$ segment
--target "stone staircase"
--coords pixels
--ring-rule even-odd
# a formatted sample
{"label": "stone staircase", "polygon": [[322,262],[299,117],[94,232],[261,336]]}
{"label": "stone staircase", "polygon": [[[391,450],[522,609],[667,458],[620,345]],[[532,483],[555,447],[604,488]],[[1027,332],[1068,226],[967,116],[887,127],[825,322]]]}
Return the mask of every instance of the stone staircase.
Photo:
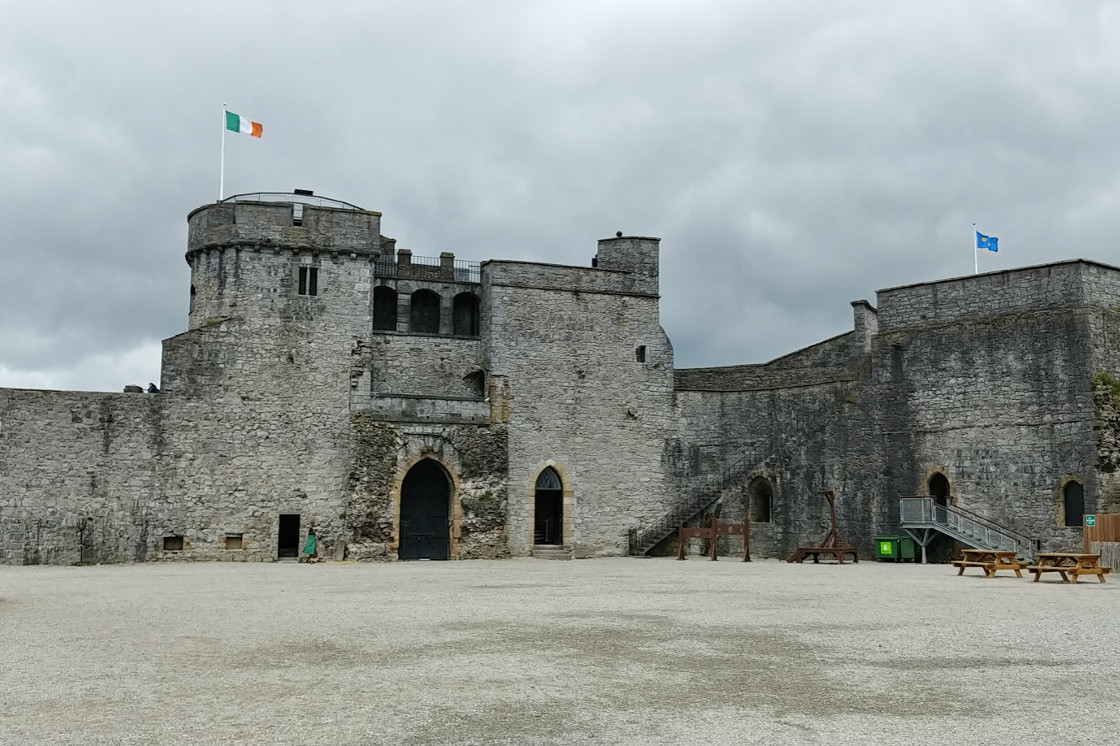
{"label": "stone staircase", "polygon": [[556,560],[572,560],[572,551],[558,546],[556,547],[536,547],[531,550],[531,556],[537,559]]}
{"label": "stone staircase", "polygon": [[628,538],[630,556],[644,556],[654,547],[677,531],[679,527],[709,508],[721,497],[722,493],[745,475],[756,469],[768,464],[774,465],[775,457],[771,455],[759,460],[755,454],[748,454],[723,470],[720,474],[706,482],[683,499],[663,516],[647,524],[630,530]]}

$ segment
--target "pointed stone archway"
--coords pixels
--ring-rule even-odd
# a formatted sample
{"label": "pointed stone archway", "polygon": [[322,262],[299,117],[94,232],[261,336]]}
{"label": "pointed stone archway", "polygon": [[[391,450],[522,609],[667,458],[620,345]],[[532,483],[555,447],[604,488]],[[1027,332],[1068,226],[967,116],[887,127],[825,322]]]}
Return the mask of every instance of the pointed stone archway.
{"label": "pointed stone archway", "polygon": [[547,467],[537,476],[534,499],[534,546],[561,546],[564,542],[564,521],[563,488],[561,479],[556,470],[551,467]]}

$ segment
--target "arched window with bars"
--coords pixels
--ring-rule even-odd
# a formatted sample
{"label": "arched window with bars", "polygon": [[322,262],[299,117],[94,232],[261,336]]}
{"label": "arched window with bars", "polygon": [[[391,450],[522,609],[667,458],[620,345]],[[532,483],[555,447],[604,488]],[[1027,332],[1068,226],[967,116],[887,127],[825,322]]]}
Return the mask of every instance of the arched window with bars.
{"label": "arched window with bars", "polygon": [[410,306],[410,322],[409,331],[415,333],[438,334],[440,329],[440,295],[430,290],[422,289],[412,292]]}

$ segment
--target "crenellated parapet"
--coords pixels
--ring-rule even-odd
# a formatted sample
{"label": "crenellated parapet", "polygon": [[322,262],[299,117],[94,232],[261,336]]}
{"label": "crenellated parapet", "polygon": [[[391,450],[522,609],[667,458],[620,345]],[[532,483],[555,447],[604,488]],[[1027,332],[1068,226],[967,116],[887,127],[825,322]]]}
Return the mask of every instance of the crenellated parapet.
{"label": "crenellated parapet", "polygon": [[216,249],[241,248],[264,250],[288,250],[361,255],[376,255],[381,253],[383,240],[379,233],[381,213],[362,209],[344,202],[295,194],[242,195],[195,209],[188,217],[188,245],[186,258],[189,264],[199,252]]}

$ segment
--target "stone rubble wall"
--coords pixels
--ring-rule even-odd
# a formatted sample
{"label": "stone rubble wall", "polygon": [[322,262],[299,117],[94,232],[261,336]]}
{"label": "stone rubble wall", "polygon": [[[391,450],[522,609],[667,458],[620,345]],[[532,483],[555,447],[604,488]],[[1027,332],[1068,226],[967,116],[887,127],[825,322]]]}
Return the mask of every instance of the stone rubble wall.
{"label": "stone rubble wall", "polygon": [[397,529],[400,505],[400,487],[407,470],[424,458],[434,459],[447,471],[456,488],[452,496],[452,559],[499,558],[508,555],[506,528],[507,499],[505,477],[508,450],[506,429],[475,426],[413,423],[388,423],[366,414],[357,414],[353,421],[352,451],[345,498],[348,534],[352,537],[350,557],[360,560],[394,560],[400,539]]}

